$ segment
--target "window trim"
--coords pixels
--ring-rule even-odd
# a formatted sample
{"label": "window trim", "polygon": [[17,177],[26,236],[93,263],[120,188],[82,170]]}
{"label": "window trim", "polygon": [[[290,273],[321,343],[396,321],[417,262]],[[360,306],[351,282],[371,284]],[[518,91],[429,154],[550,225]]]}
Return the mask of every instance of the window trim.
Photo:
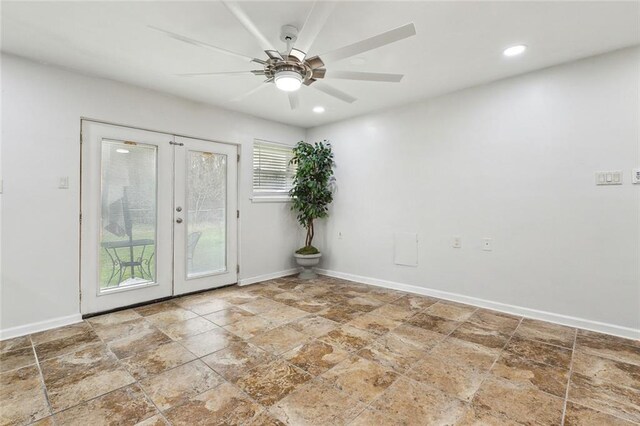
{"label": "window trim", "polygon": [[249,198],[253,203],[268,203],[289,202],[293,201],[288,193],[289,191],[280,193],[274,191],[270,192],[267,191],[263,192],[256,192],[253,183],[255,174],[254,163],[255,150],[256,142],[260,142],[287,148],[292,150],[295,146],[285,143],[272,141],[258,138],[254,138],[252,148],[251,159],[252,157],[251,166],[252,173],[251,178],[252,187],[251,194]]}

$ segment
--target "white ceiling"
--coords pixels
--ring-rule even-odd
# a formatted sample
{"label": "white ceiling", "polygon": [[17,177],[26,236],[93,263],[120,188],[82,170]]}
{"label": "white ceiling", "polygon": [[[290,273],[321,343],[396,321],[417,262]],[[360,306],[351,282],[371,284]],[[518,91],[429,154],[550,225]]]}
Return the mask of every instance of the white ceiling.
{"label": "white ceiling", "polygon": [[[358,98],[354,104],[348,104],[308,87],[300,89],[300,109],[291,112],[286,95],[272,85],[239,102],[230,102],[233,98],[258,86],[264,78],[255,76],[179,77],[175,73],[248,70],[258,68],[237,58],[222,55],[174,40],[147,27],[153,25],[255,57],[265,57],[259,46],[221,3],[212,1],[142,2],[16,2],[2,1],[2,50],[39,61],[75,69],[85,73],[114,79],[286,123],[309,127],[433,96],[498,79],[640,43],[639,2],[339,2],[312,48],[310,54],[320,54],[410,22],[415,22],[417,36],[359,55],[357,61],[347,59],[327,65],[327,69],[380,72],[405,73],[401,83],[386,83],[332,80],[330,84]],[[242,2],[242,7],[271,42],[280,49],[279,30],[284,23],[301,27],[313,3],[307,2]],[[522,43],[530,47],[522,57],[504,58],[501,53],[505,47]],[[325,114],[315,114],[310,110],[318,104],[326,108]]]}

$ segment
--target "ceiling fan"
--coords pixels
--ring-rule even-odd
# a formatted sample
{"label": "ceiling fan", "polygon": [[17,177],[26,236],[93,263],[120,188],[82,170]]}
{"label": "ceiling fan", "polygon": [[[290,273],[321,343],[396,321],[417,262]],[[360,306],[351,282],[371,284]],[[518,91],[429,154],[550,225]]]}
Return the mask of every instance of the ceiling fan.
{"label": "ceiling fan", "polygon": [[381,82],[399,82],[404,75],[397,74],[345,71],[327,69],[325,65],[416,35],[415,26],[411,23],[323,54],[309,57],[308,52],[335,6],[336,2],[327,2],[318,0],[314,4],[301,30],[291,25],[282,26],[280,39],[287,44],[283,53],[275,49],[244,11],[237,2],[229,1],[222,2],[248,32],[254,36],[266,54],[266,59],[255,58],[163,29],[151,26],[150,27],[180,41],[201,47],[212,51],[246,60],[261,65],[261,69],[246,71],[212,72],[178,74],[186,77],[197,76],[254,75],[267,77],[263,83],[250,91],[233,99],[237,101],[245,98],[274,82],[277,88],[288,93],[291,109],[296,109],[300,103],[296,91],[303,85],[308,86],[348,103],[353,103],[356,98],[319,80],[326,79],[342,79]]}

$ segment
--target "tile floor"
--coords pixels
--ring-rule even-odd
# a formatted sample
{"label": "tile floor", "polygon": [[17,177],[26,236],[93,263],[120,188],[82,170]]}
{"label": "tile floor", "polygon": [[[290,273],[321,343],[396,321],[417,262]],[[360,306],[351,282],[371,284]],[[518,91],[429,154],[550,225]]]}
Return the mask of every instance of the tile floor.
{"label": "tile floor", "polygon": [[293,276],[246,287],[230,287],[92,318],[74,325],[0,342],[0,424],[75,425],[291,425],[513,425],[640,425],[640,343],[436,299],[377,288],[325,277],[303,283]]}

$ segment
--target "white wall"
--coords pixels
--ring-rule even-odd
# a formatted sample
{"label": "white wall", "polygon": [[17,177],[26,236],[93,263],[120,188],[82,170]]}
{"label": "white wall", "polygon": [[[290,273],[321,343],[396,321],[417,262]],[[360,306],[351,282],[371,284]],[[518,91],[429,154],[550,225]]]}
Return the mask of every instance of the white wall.
{"label": "white wall", "polygon": [[[252,139],[257,138],[293,144],[304,138],[304,129],[276,123],[107,80],[90,77],[24,60],[11,55],[2,55],[2,171],[5,187],[2,196],[2,274],[0,330],[79,314],[79,227],[78,223],[80,164],[79,136],[81,116],[214,140],[241,143],[241,171],[239,202],[241,213],[241,278],[245,279],[294,268],[291,253],[300,243],[294,217],[288,211],[289,203],[250,203]],[[58,176],[70,176],[70,190],[57,189]]]}
{"label": "white wall", "polygon": [[[640,167],[639,136],[639,105],[640,49],[629,49],[524,75],[407,106],[312,129],[307,131],[307,141],[328,139],[334,144],[338,191],[325,229],[317,231],[324,254],[322,268],[335,272],[416,286],[640,330],[640,185],[631,185],[631,168]],[[403,231],[419,233],[419,267],[394,266],[393,233]],[[594,171],[624,169],[624,186],[595,187]],[[481,251],[480,242],[483,237],[493,238],[493,252]],[[462,236],[462,249],[452,249],[452,237]]]}

